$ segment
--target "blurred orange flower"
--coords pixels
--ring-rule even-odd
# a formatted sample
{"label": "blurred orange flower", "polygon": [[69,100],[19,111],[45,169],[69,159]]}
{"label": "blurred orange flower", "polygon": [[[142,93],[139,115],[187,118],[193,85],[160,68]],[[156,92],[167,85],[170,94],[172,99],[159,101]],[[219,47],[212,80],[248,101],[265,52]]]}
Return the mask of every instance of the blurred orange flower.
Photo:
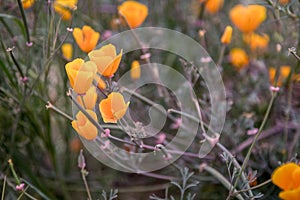
{"label": "blurred orange flower", "polygon": [[148,15],[148,7],[143,4],[140,3],[135,1],[124,1],[119,7],[118,5],[118,10],[121,15],[125,18],[130,28],[135,28],[140,26],[144,21]]}
{"label": "blurred orange flower", "polygon": [[248,44],[252,51],[261,50],[265,50],[267,48],[269,41],[269,36],[266,34],[261,35],[254,33],[250,33],[248,34],[244,34],[243,36],[243,40]]}
{"label": "blurred orange flower", "polygon": [[62,50],[63,57],[68,60],[71,60],[73,55],[73,49],[72,44],[68,43],[64,43],[61,48]]}
{"label": "blurred orange flower", "polygon": [[249,61],[248,57],[246,53],[243,49],[237,48],[233,48],[230,52],[229,56],[230,60],[230,61],[234,67],[239,70],[246,66],[249,62]]}
{"label": "blurred orange flower", "polygon": [[[85,95],[81,97],[82,96],[77,96],[77,100],[81,106],[85,108],[86,109],[93,110],[95,106],[97,100],[97,96],[96,89],[94,86],[91,86],[88,90]],[[82,101],[83,98],[83,103]]]}
{"label": "blurred orange flower", "polygon": [[[76,120],[73,120],[72,122],[72,126],[76,131],[77,133],[83,137],[88,140],[92,140],[96,138],[98,134],[98,133],[97,129],[81,111],[79,111],[76,116]],[[86,110],[87,113],[96,121],[98,121],[96,113],[91,110]]]}
{"label": "blurred orange flower", "polygon": [[139,62],[136,60],[134,60],[131,65],[131,71],[130,69],[131,78],[135,80],[140,78],[141,72],[141,70]]}
{"label": "blurred orange flower", "polygon": [[279,197],[284,200],[299,200],[300,198],[300,167],[298,164],[291,162],[292,163],[287,163],[282,165],[275,169],[275,170],[272,175],[272,182],[284,191],[279,192]]}
{"label": "blurred orange flower", "polygon": [[232,34],[232,27],[230,26],[226,26],[226,27],[223,34],[221,38],[221,43],[225,44],[229,44],[231,42]]}
{"label": "blurred orange flower", "polygon": [[61,16],[63,20],[70,20],[72,16],[71,11],[72,10],[76,9],[76,5],[78,1],[79,0],[55,0],[53,4],[54,10]]}
{"label": "blurred orange flower", "polygon": [[111,77],[117,70],[119,66],[122,56],[122,49],[121,51],[117,56],[116,53],[116,49],[114,45],[110,44],[104,46],[99,49],[91,51],[88,55],[90,60],[96,63],[96,64],[98,68],[98,72],[103,76],[107,77]]}
{"label": "blurred orange flower", "polygon": [[[284,65],[280,67],[280,70],[277,82],[277,86],[281,86],[285,79],[289,76],[291,69],[291,67],[287,65]],[[275,84],[276,68],[270,67],[269,70],[269,79],[271,84],[273,85]]]}
{"label": "blurred orange flower", "polygon": [[76,42],[82,51],[88,53],[95,48],[100,37],[100,33],[99,33],[95,31],[89,26],[84,25],[82,29],[78,28],[74,28],[73,35],[74,38]]}
{"label": "blurred orange flower", "polygon": [[72,138],[69,145],[69,149],[73,152],[78,153],[82,147],[83,146],[81,141],[80,139],[76,137],[77,138]]}
{"label": "blurred orange flower", "polygon": [[34,4],[35,0],[22,0],[21,3],[22,1],[22,5],[24,9],[28,9],[29,8]]}
{"label": "blurred orange flower", "polygon": [[90,87],[91,87],[92,83],[97,71],[97,67],[94,62],[89,61],[85,63],[83,59],[78,58],[70,62],[65,65],[65,67],[70,83],[71,87],[75,90],[76,93],[81,95],[85,94]]}
{"label": "blurred orange flower", "polygon": [[289,3],[291,1],[289,0],[279,0],[279,4],[284,5]]}
{"label": "blurred orange flower", "polygon": [[105,123],[115,123],[124,116],[126,112],[129,105],[129,102],[125,103],[123,96],[119,93],[117,92],[113,92],[109,94],[107,98],[102,100],[99,105],[100,112]]}
{"label": "blurred orange flower", "polygon": [[229,15],[232,22],[239,30],[245,33],[249,33],[255,31],[266,18],[266,9],[264,6],[256,5],[250,5],[246,6],[241,4],[238,4],[231,9]]}
{"label": "blurred orange flower", "polygon": [[223,7],[224,1],[225,0],[206,0],[201,2],[205,2],[205,10],[211,14],[215,14],[216,13]]}

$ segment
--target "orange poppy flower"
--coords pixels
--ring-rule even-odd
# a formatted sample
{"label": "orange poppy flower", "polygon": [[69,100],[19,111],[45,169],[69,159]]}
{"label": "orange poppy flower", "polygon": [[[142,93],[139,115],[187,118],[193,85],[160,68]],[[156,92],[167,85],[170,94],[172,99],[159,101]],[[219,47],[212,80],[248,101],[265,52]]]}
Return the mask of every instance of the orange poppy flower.
{"label": "orange poppy flower", "polygon": [[98,68],[98,72],[103,76],[107,77],[111,77],[117,70],[119,66],[122,56],[122,49],[121,51],[117,56],[116,53],[116,49],[114,45],[110,44],[109,44],[99,48],[101,49],[91,51],[88,55],[90,60],[96,63],[96,64]]}
{"label": "orange poppy flower", "polygon": [[248,57],[246,53],[243,49],[237,48],[233,48],[230,52],[229,56],[230,60],[230,61],[235,68],[239,70],[246,66],[249,62],[249,61]]}
{"label": "orange poppy flower", "polygon": [[205,10],[211,14],[215,14],[216,13],[223,7],[224,1],[225,0],[206,0],[205,3]]}
{"label": "orange poppy flower", "polygon": [[265,50],[267,48],[269,41],[269,36],[266,34],[261,35],[254,33],[250,33],[248,34],[244,34],[243,36],[243,40],[248,44],[252,51],[261,50]]}
{"label": "orange poppy flower", "polygon": [[224,44],[229,44],[231,42],[232,34],[232,27],[230,26],[226,26],[225,30],[221,38],[221,42]]}
{"label": "orange poppy flower", "polygon": [[62,53],[64,58],[68,60],[71,60],[73,55],[73,49],[72,44],[68,43],[64,43],[61,47]]}
{"label": "orange poppy flower", "polygon": [[29,8],[33,5],[35,0],[22,0],[21,3],[22,1],[22,5],[24,9],[28,9]]}
{"label": "orange poppy flower", "polygon": [[99,105],[100,112],[104,122],[107,123],[115,123],[124,116],[126,112],[129,105],[129,102],[125,103],[123,96],[119,93],[117,92],[113,92],[109,94],[107,98],[102,100]]}
{"label": "orange poppy flower", "polygon": [[291,0],[279,0],[279,4],[284,5],[288,4],[290,1]]}
{"label": "orange poppy flower", "polygon": [[136,60],[134,60],[131,65],[131,71],[130,69],[131,78],[135,80],[140,78],[141,72],[141,70],[139,62]]}
{"label": "orange poppy flower", "polygon": [[91,87],[92,83],[97,71],[97,67],[94,62],[89,61],[85,63],[83,59],[78,58],[70,62],[65,65],[65,67],[70,83],[71,87],[75,90],[76,93],[81,95],[86,93],[89,88]]}
{"label": "orange poppy flower", "polygon": [[[77,133],[83,137],[88,140],[92,140],[96,138],[98,134],[97,128],[89,120],[81,111],[79,111],[76,116],[76,120],[73,120],[72,122],[72,126],[76,131]],[[86,111],[96,122],[97,120],[98,122],[96,113],[91,110],[86,110]]]}
{"label": "orange poppy flower", "polygon": [[121,15],[125,18],[130,28],[135,28],[140,26],[144,21],[148,15],[148,7],[143,4],[140,3],[135,1],[124,1],[119,7],[118,5],[118,10]]}
{"label": "orange poppy flower", "polygon": [[71,10],[72,10],[76,8],[76,5],[78,0],[55,0],[53,4],[53,7],[56,12],[61,16],[63,20],[70,20],[72,16],[70,9]]}
{"label": "orange poppy flower", "polygon": [[82,29],[78,28],[74,28],[73,35],[74,38],[81,50],[87,53],[94,49],[96,46],[100,37],[100,33],[99,33],[95,31],[89,26],[84,25]]}
{"label": "orange poppy flower", "polygon": [[[291,69],[291,67],[286,65],[280,67],[280,71],[277,81],[277,86],[282,86],[282,84],[287,77],[289,76]],[[274,85],[275,83],[276,69],[272,67],[270,67],[269,70],[269,79],[271,84]]]}
{"label": "orange poppy flower", "polygon": [[262,6],[258,5],[250,5],[246,6],[241,4],[238,4],[231,9],[229,14],[232,22],[239,30],[245,33],[249,33],[255,31],[266,18],[266,8]]}
{"label": "orange poppy flower", "polygon": [[[91,86],[84,96],[80,97],[82,96],[77,96],[77,100],[81,106],[85,108],[86,109],[93,110],[95,106],[97,100],[97,96],[96,89],[94,86]],[[82,101],[83,98],[83,103]]]}
{"label": "orange poppy flower", "polygon": [[279,197],[284,200],[299,200],[300,198],[300,166],[295,163],[291,162],[292,163],[287,163],[280,166],[274,171],[271,178],[273,183],[283,190],[279,193]]}

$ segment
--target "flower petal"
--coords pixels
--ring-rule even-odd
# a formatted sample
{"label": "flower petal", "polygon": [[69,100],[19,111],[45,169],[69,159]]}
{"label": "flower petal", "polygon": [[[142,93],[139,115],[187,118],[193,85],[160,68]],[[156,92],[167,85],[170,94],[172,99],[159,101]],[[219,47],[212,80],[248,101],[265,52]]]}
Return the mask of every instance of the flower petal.
{"label": "flower petal", "polygon": [[275,170],[272,175],[272,182],[279,187],[284,190],[287,190],[294,189],[293,186],[292,179],[293,181],[293,172],[297,169],[299,169],[299,167],[297,164],[293,163],[288,163],[282,165]]}

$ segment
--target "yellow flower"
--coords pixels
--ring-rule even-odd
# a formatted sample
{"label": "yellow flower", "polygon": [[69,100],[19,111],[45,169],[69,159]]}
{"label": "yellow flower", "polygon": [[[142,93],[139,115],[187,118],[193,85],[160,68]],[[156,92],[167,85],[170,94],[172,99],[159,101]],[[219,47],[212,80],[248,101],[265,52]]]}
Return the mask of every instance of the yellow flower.
{"label": "yellow flower", "polygon": [[231,42],[232,34],[232,27],[230,26],[226,26],[225,30],[221,38],[221,42],[224,44],[229,44]]}
{"label": "yellow flower", "polygon": [[[76,116],[76,120],[73,120],[72,122],[72,126],[76,131],[77,133],[83,137],[88,140],[92,140],[96,138],[98,134],[98,133],[97,129],[81,111],[79,111]],[[96,113],[91,110],[86,110],[87,113],[96,121],[98,121]]]}
{"label": "yellow flower", "polygon": [[273,183],[283,190],[279,193],[279,197],[284,200],[299,200],[300,198],[300,166],[295,163],[291,162],[292,163],[287,163],[280,166],[274,171],[271,178]]}
{"label": "yellow flower", "polygon": [[141,74],[141,70],[139,62],[136,60],[134,60],[131,65],[131,71],[130,69],[131,78],[135,80],[135,79],[139,79]]}
{"label": "yellow flower", "polygon": [[245,6],[241,4],[238,4],[231,9],[229,14],[231,20],[236,27],[241,31],[245,33],[249,33],[255,31],[266,18],[266,8],[262,6],[258,5],[251,5]]}
{"label": "yellow flower", "polygon": [[87,91],[91,86],[94,78],[97,71],[97,67],[94,62],[89,61],[85,63],[83,59],[78,58],[70,62],[65,65],[65,67],[70,83],[71,87],[75,90],[76,93],[82,95],[86,93]]}
{"label": "yellow flower", "polygon": [[89,26],[84,25],[82,29],[78,28],[74,28],[73,35],[74,38],[81,50],[87,53],[94,49],[95,48],[100,37],[100,33],[99,33],[95,31]]}
{"label": "yellow flower", "polygon": [[62,49],[62,53],[65,59],[66,58],[67,60],[71,60],[73,55],[73,49],[72,44],[68,43],[64,43],[61,48]]}
{"label": "yellow flower", "polygon": [[[286,65],[284,65],[280,67],[280,70],[279,75],[277,81],[277,86],[281,86],[285,79],[289,76],[291,69],[291,67]],[[271,84],[274,85],[275,83],[276,69],[272,67],[270,67],[269,70],[269,79]]]}
{"label": "yellow flower", "polygon": [[88,55],[90,60],[96,63],[97,67],[98,67],[98,71],[102,76],[109,77],[113,76],[113,75],[117,70],[119,66],[122,56],[122,49],[121,51],[117,56],[116,53],[116,49],[114,45],[110,44],[109,44],[99,48],[101,49],[91,51]]}
{"label": "yellow flower", "polygon": [[237,68],[239,70],[241,69],[249,63],[249,61],[248,57],[246,53],[243,49],[237,48],[233,48],[230,52],[230,56],[229,54],[230,60],[233,66]]}
{"label": "yellow flower", "polygon": [[[81,106],[87,109],[92,110],[94,109],[97,99],[97,97],[96,88],[93,86],[91,86],[88,90],[85,95],[81,97],[82,96],[77,96],[77,100]],[[82,102],[82,98],[83,100],[85,102]]]}
{"label": "yellow flower", "polygon": [[117,92],[113,92],[109,94],[107,98],[102,100],[99,105],[100,112],[105,123],[115,123],[124,116],[126,112],[129,105],[129,102],[125,103],[123,96],[119,93]]}
{"label": "yellow flower", "polygon": [[144,21],[148,15],[148,7],[143,4],[140,3],[135,1],[124,1],[119,7],[118,5],[118,10],[121,15],[125,18],[130,28],[135,28],[140,26]]}
{"label": "yellow flower", "polygon": [[243,36],[243,40],[248,44],[252,51],[261,50],[265,50],[267,48],[269,41],[269,36],[266,34],[261,35],[254,33],[250,33],[248,34],[244,34]]}
{"label": "yellow flower", "polygon": [[70,10],[72,10],[76,8],[76,5],[78,0],[55,0],[55,2],[53,4],[54,10],[61,16],[63,20],[70,20],[72,16],[72,15]]}
{"label": "yellow flower", "polygon": [[214,14],[218,12],[222,7],[224,2],[224,0],[206,0],[205,5],[205,10],[209,12],[210,14]]}
{"label": "yellow flower", "polygon": [[22,1],[22,5],[24,9],[28,9],[29,8],[33,5],[35,0],[22,0],[21,3]]}

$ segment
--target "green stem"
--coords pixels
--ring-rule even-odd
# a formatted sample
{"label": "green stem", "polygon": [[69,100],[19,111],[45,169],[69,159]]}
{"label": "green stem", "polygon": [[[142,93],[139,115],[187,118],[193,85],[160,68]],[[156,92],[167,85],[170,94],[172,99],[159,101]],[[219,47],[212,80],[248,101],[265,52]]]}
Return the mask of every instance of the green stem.
{"label": "green stem", "polygon": [[[260,184],[250,188],[250,190],[258,189],[259,188],[273,181],[270,179]],[[233,196],[235,196],[235,195],[240,193],[243,192],[249,191],[249,189],[243,189],[245,190],[240,190],[234,193]]]}
{"label": "green stem", "polygon": [[22,18],[26,33],[27,41],[27,45],[30,45],[31,43],[29,32],[29,31],[26,18],[23,6],[22,7],[22,3],[21,0],[17,0],[18,4],[21,14]]}
{"label": "green stem", "polygon": [[92,199],[89,188],[86,178],[86,174],[87,174],[86,170],[83,168],[82,167],[81,173],[82,177],[85,187],[86,191],[88,195],[88,200],[92,200]]}
{"label": "green stem", "polygon": [[224,44],[222,44],[219,56],[217,63],[217,67],[220,67],[223,61],[225,51],[226,45]]}
{"label": "green stem", "polygon": [[15,180],[18,186],[19,185],[21,184],[21,183],[14,169],[14,167],[13,163],[11,159],[9,159],[8,162],[13,175]]}
{"label": "green stem", "polygon": [[10,56],[13,61],[13,62],[16,66],[18,71],[20,74],[23,79],[24,77],[24,75],[22,71],[20,66],[15,58],[15,57],[12,50],[14,49],[12,48],[10,48],[7,50],[10,54]]}
{"label": "green stem", "polygon": [[2,191],[1,200],[4,200],[5,189],[6,185],[6,178],[8,177],[4,176],[3,186]]}
{"label": "green stem", "polygon": [[[235,158],[227,148],[222,145],[222,144],[218,142],[217,145],[220,149],[228,155],[233,162],[233,164],[237,169],[241,170],[241,167],[237,160]],[[249,195],[249,196],[253,196],[253,194],[249,185],[250,184],[246,184],[247,189],[249,192],[248,191]],[[241,175],[243,182],[247,182],[247,179],[244,173],[241,174]]]}
{"label": "green stem", "polygon": [[262,123],[248,151],[243,163],[240,171],[236,179],[233,189],[235,189],[237,186],[239,180],[241,176],[241,175],[245,169],[250,157],[252,151],[256,143],[256,142],[262,133],[262,131],[266,123],[271,110],[273,104],[276,96],[276,93],[272,93],[272,96],[266,112]]}
{"label": "green stem", "polygon": [[[219,181],[220,181],[220,183],[230,191],[232,188],[232,186],[230,182],[219,172],[213,168],[205,164],[201,164],[203,165],[199,167],[209,173]],[[240,200],[244,200],[244,198],[239,194],[238,193],[236,197]],[[235,190],[234,188],[234,192],[238,192]]]}

